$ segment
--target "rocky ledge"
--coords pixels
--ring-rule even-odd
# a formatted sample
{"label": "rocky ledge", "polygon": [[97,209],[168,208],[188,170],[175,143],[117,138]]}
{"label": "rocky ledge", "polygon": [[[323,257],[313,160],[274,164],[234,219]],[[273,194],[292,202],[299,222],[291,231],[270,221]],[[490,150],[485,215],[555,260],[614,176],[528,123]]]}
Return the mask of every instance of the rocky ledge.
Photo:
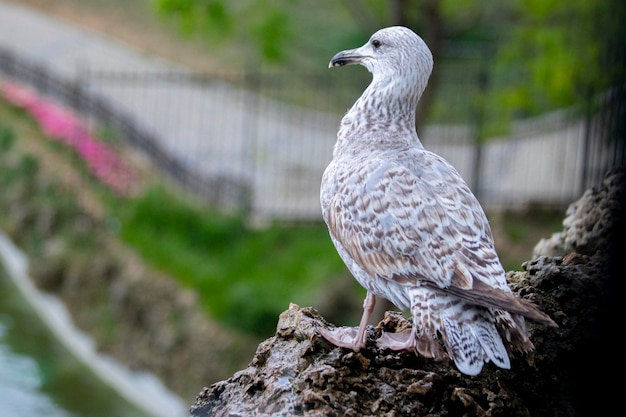
{"label": "rocky ledge", "polygon": [[608,415],[615,404],[625,392],[625,351],[613,332],[620,328],[617,280],[621,260],[614,255],[621,246],[615,245],[616,237],[622,236],[624,208],[623,172],[615,171],[608,174],[601,185],[591,189],[568,209],[563,231],[540,243],[536,249],[536,259],[525,263],[521,272],[509,272],[508,277],[512,289],[519,295],[534,302],[557,322],[559,328],[550,328],[528,321],[527,327],[536,349],[532,354],[513,356],[511,370],[499,369],[489,363],[477,377],[461,375],[450,361],[425,359],[410,353],[394,353],[378,350],[373,343],[382,330],[391,331],[410,325],[400,313],[388,312],[376,327],[370,326],[367,348],[358,353],[332,346],[318,334],[317,327],[328,325],[316,310],[292,305],[280,316],[275,336],[260,344],[250,365],[227,379],[202,389],[191,409],[192,417],[249,416],[393,416],[416,415],[441,416],[561,416]]}

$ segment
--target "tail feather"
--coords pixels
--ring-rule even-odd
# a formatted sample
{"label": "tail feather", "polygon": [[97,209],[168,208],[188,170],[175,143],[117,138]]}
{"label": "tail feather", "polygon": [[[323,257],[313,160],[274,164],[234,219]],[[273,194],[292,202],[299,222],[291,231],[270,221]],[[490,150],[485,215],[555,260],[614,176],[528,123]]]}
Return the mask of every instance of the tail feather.
{"label": "tail feather", "polygon": [[523,316],[515,314],[502,310],[493,310],[496,326],[501,336],[507,343],[511,350],[513,350],[527,353],[534,350],[534,345],[530,340],[526,330],[525,320]]}
{"label": "tail feather", "polygon": [[485,317],[488,313],[483,311],[480,318],[474,323],[468,325],[473,332],[480,345],[490,360],[500,368],[510,369],[510,360],[505,346],[496,327],[493,322],[493,318],[490,321],[489,317]]}
{"label": "tail feather", "polygon": [[445,316],[442,319],[443,330],[442,334],[447,351],[457,367],[462,373],[469,375],[475,375],[479,374],[488,358],[480,343],[473,333],[467,326],[461,325],[455,320]]}
{"label": "tail feather", "polygon": [[511,365],[507,348],[527,352],[534,348],[527,335],[523,317],[506,311],[476,306],[456,297],[440,292],[418,287],[411,294],[413,322],[417,329],[415,333],[415,350],[426,357],[439,357],[441,353],[437,339],[437,332],[441,335],[447,353],[461,372],[468,375],[477,375],[482,369],[485,363],[490,361],[500,368],[510,369]]}
{"label": "tail feather", "polygon": [[434,358],[441,358],[445,355],[436,336],[426,335],[428,334],[417,332],[415,339],[415,349],[417,353],[425,357]]}

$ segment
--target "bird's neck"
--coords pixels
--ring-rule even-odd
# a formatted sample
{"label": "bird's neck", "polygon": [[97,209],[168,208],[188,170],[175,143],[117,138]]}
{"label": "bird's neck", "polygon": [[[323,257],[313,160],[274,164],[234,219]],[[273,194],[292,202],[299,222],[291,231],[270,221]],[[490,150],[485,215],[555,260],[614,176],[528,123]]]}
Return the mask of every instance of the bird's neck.
{"label": "bird's neck", "polygon": [[419,95],[416,90],[388,82],[374,80],[367,88],[342,119],[336,146],[336,150],[355,148],[363,149],[364,142],[374,143],[380,148],[395,148],[411,146],[421,146],[415,128],[415,122],[416,108]]}

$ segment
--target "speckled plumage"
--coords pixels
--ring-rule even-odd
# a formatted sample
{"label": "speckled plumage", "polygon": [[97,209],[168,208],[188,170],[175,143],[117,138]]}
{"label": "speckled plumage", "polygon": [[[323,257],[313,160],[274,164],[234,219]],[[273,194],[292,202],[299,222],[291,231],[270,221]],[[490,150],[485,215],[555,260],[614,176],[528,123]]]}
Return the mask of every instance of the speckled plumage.
{"label": "speckled plumage", "polygon": [[426,87],[433,65],[432,55],[423,40],[408,28],[390,27],[376,32],[362,48],[340,52],[331,59],[331,67],[360,63],[373,74],[372,82],[343,118],[338,133],[332,161],[323,175],[320,195],[323,217],[339,254],[355,278],[368,292],[364,305],[364,314],[358,331],[339,329],[320,331],[327,339],[338,345],[358,350],[365,345],[364,329],[377,295],[386,298],[400,308],[410,310],[414,328],[407,334],[385,334],[378,342],[380,347],[394,349],[412,349],[428,358],[444,356],[437,338],[440,334],[448,354],[462,372],[471,375],[479,373],[485,362],[491,361],[501,368],[510,368],[508,349],[530,352],[533,346],[527,335],[523,316],[553,325],[553,321],[529,302],[515,296],[510,290],[493,244],[493,238],[483,209],[458,172],[443,158],[424,149],[415,131],[415,109],[420,96]]}

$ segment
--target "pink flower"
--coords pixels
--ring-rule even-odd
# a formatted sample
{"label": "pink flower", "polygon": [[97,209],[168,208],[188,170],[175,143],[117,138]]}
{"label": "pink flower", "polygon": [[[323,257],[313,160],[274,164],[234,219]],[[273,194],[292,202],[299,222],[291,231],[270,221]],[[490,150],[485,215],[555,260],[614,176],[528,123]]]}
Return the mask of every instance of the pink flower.
{"label": "pink flower", "polygon": [[37,99],[36,95],[32,91],[22,87],[16,84],[8,83],[3,83],[0,87],[0,92],[4,98],[12,104],[17,107],[25,108],[33,101]]}
{"label": "pink flower", "polygon": [[86,164],[92,175],[108,186],[117,194],[121,196],[127,195],[130,189],[130,185],[137,180],[136,173],[112,148],[98,140],[91,132],[87,124],[72,111],[63,107],[55,102],[40,97],[33,91],[14,83],[1,83],[0,88],[0,94],[8,101],[15,106],[23,109],[33,117],[47,137],[74,148],[75,151]]}

